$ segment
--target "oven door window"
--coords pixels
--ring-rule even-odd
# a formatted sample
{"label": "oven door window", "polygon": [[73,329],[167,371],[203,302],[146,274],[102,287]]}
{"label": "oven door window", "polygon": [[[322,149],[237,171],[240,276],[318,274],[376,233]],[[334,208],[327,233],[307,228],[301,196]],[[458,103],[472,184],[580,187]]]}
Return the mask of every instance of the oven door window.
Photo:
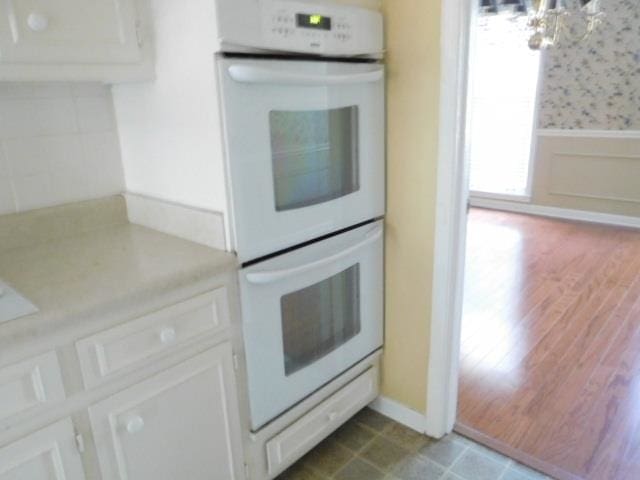
{"label": "oven door window", "polygon": [[318,204],[351,194],[359,190],[358,130],[358,106],[353,106],[329,110],[307,111],[270,111],[271,150],[274,176],[275,205],[276,211],[286,211]]}
{"label": "oven door window", "polygon": [[288,376],[309,365],[340,347],[361,332],[360,307],[360,272],[359,265],[355,265],[321,282],[283,296],[281,303],[285,376]]}

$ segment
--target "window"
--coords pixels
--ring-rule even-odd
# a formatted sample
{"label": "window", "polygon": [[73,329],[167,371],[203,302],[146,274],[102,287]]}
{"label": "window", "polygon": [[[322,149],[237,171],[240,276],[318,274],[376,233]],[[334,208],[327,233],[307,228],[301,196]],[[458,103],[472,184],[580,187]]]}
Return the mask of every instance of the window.
{"label": "window", "polygon": [[360,266],[357,264],[319,283],[288,294],[281,298],[281,306],[285,375],[288,376],[309,365],[340,347],[358,334],[361,330],[360,309]]}
{"label": "window", "polygon": [[523,196],[528,195],[529,169],[540,58],[539,53],[529,50],[527,41],[530,33],[526,25],[527,20],[525,16],[514,17],[510,14],[503,13],[496,15],[479,17],[476,29],[476,46],[473,63],[472,82],[472,98],[470,106],[471,124],[471,159],[470,188],[472,193]]}
{"label": "window", "polygon": [[285,211],[309,206],[328,201],[353,193],[359,189],[358,128],[358,107],[354,106],[331,110],[309,111],[270,111],[270,126],[275,206],[277,211]]}

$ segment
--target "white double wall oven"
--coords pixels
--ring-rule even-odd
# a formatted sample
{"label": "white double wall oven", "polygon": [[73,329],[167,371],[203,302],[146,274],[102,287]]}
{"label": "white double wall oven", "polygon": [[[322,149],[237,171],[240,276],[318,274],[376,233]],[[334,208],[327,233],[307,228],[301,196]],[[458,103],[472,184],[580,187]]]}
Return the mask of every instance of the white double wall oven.
{"label": "white double wall oven", "polygon": [[[292,31],[292,52],[245,52],[246,48],[219,54],[216,60],[224,133],[229,192],[231,238],[243,267],[240,276],[244,339],[248,371],[251,428],[256,431],[383,346],[383,216],[385,211],[384,66],[371,57],[381,51],[382,37],[367,42],[372,30],[381,32],[380,15],[338,6],[318,12],[310,3],[282,2],[273,21],[288,23]],[[338,39],[338,31],[346,28],[348,18],[354,19],[354,26],[373,21],[374,28],[359,37],[354,31],[358,55],[332,57],[331,41],[322,46],[322,54],[303,54],[323,38]],[[349,51],[348,43],[335,52]]]}

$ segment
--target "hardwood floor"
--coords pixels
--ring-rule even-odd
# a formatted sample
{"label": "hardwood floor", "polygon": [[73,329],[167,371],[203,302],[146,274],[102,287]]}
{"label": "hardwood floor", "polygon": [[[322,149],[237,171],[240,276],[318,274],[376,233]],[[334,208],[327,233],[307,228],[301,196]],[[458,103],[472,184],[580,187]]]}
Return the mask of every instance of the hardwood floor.
{"label": "hardwood floor", "polygon": [[533,459],[550,474],[562,479],[613,480],[640,480],[640,231],[569,222],[488,210],[472,209],[469,222],[464,314],[462,331],[460,388],[458,421],[461,431],[491,438],[493,447],[500,447],[520,460]]}

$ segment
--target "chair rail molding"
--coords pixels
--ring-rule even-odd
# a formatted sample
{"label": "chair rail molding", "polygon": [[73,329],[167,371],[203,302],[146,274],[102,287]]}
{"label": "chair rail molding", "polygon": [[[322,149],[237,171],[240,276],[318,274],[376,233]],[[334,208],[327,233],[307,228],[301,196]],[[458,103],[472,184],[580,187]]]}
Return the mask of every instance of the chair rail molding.
{"label": "chair rail molding", "polygon": [[546,129],[542,128],[537,130],[537,135],[544,137],[562,137],[585,138],[598,138],[621,139],[640,139],[640,130],[588,130],[566,129]]}

